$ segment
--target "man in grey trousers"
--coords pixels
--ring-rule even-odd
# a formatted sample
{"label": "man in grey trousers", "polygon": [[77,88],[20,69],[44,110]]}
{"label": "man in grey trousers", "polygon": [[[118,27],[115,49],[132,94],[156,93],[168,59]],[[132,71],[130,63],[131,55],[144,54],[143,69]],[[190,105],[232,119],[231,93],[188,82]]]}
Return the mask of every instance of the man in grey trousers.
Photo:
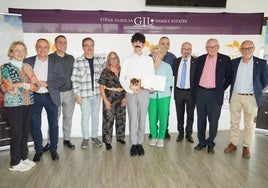
{"label": "man in grey trousers", "polygon": [[123,62],[121,66],[120,79],[119,79],[122,86],[126,92],[127,106],[129,122],[130,136],[132,147],[131,145],[130,154],[132,156],[136,156],[137,154],[140,156],[145,154],[144,149],[142,145],[144,138],[146,119],[148,109],[149,99],[149,91],[143,87],[144,78],[148,75],[154,75],[154,70],[153,61],[151,57],[143,54],[142,50],[144,46],[145,40],[145,36],[140,33],[136,33],[132,36],[131,41],[134,51],[134,53],[127,57]]}
{"label": "man in grey trousers", "polygon": [[[53,54],[48,55],[59,60],[61,63],[66,80],[66,81],[65,85],[60,88],[60,101],[61,101],[60,105],[58,109],[58,117],[59,119],[62,111],[62,121],[63,141],[63,145],[71,149],[75,149],[75,145],[71,143],[70,139],[72,124],[72,119],[74,111],[75,105],[75,98],[74,94],[72,90],[72,83],[70,78],[71,78],[73,68],[74,58],[73,56],[66,53],[67,47],[67,41],[66,37],[62,35],[58,35],[55,39],[55,44],[56,50]],[[49,148],[50,144],[48,142],[42,151],[47,151]]]}

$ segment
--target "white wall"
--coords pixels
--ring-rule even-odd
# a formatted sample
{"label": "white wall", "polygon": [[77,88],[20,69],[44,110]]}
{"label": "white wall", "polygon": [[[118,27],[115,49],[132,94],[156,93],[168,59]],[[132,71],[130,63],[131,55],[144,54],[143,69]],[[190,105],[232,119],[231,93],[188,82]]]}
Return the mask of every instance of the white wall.
{"label": "white wall", "polygon": [[8,12],[8,8],[17,8],[40,9],[59,9],[82,10],[100,10],[123,11],[156,11],[165,12],[169,11],[174,12],[220,12],[245,13],[255,13],[264,12],[266,17],[268,16],[268,0],[227,0],[226,8],[217,8],[219,9],[211,8],[198,8],[174,7],[170,8],[154,7],[145,7],[145,0],[74,0],[57,0],[59,1],[51,0],[42,1],[32,0],[0,0],[0,12]]}
{"label": "white wall", "polygon": [[[145,0],[75,0],[55,1],[49,0],[45,1],[27,0],[0,0],[0,12],[8,12],[8,8],[17,8],[40,9],[49,9],[84,10],[100,10],[123,11],[149,11],[172,12],[221,12],[244,13],[249,13],[264,12],[265,16],[268,17],[268,0],[227,0],[227,7],[225,8],[214,9],[210,8],[177,8],[145,7]],[[184,41],[200,41],[198,46],[204,46],[205,40],[201,40],[195,36],[185,36],[178,38],[173,34],[171,41],[177,41],[171,43],[171,50],[176,56],[180,55],[179,51],[181,43]],[[68,52],[72,54],[76,57],[82,53],[80,46],[77,50],[71,49],[79,43],[79,47],[82,36],[73,34],[68,41],[69,47]],[[77,104],[73,120],[72,136],[81,136],[80,117],[80,110]],[[29,51],[29,55],[35,55],[33,40],[34,41],[41,36],[38,34],[24,34],[24,39]],[[229,123],[230,118],[229,113],[229,109],[223,109],[219,123],[219,129],[223,130],[225,129],[229,129],[230,124]],[[130,35],[123,35],[124,40],[124,44],[120,45],[118,51],[123,53],[119,56],[123,57],[130,53],[132,49],[130,45]],[[176,122],[174,101],[172,97],[171,101],[170,116],[170,132],[176,132]],[[109,44],[116,44],[116,40],[115,43],[109,42],[106,49],[102,49],[98,48],[98,42],[96,42],[96,52],[107,52],[114,47]],[[199,55],[205,52],[203,47],[198,49],[194,48],[194,54]],[[43,37],[53,41],[56,34],[44,34]],[[150,39],[150,35],[147,40],[154,43],[158,42],[158,36],[154,36]],[[233,40],[233,36],[226,36],[224,43],[225,44]],[[97,34],[93,34],[93,38],[98,41],[100,36]],[[222,48],[222,53],[229,53],[226,48]],[[195,122],[193,127],[195,132],[197,130],[196,125],[196,116],[195,118]],[[48,126],[43,126],[43,132],[45,134]],[[111,38],[106,35],[106,39],[101,40],[105,42]],[[43,118],[43,125],[47,124],[46,118]],[[251,39],[252,36],[246,36],[246,39]],[[259,52],[256,51],[255,55],[259,56]],[[101,123],[100,127],[99,136],[101,133]],[[62,136],[61,127],[60,129],[60,136]],[[258,41],[256,42],[258,45],[262,42]],[[128,134],[128,127],[127,125],[126,133]],[[145,132],[149,132],[148,126]],[[259,45],[256,49],[260,49]],[[61,119],[59,124],[61,126]],[[43,136],[46,137],[46,134]]]}

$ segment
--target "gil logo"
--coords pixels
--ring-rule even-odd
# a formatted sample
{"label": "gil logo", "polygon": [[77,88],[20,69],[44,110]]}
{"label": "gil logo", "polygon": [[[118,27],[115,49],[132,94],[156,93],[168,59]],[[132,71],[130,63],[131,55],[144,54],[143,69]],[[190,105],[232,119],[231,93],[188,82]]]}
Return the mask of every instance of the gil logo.
{"label": "gil logo", "polygon": [[154,19],[152,19],[149,17],[135,17],[134,19],[134,23],[136,26],[143,27],[152,27],[154,23]]}

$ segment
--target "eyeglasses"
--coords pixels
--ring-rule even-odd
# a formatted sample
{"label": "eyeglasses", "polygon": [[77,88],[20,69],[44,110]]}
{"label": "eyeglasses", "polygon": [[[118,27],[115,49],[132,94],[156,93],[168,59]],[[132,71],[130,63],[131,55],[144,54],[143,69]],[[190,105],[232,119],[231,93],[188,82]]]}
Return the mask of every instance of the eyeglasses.
{"label": "eyeglasses", "polygon": [[111,57],[110,60],[116,60],[118,58],[116,57]]}
{"label": "eyeglasses", "polygon": [[213,46],[206,46],[207,49],[216,49],[220,47],[217,45]]}
{"label": "eyeglasses", "polygon": [[49,49],[49,46],[41,46],[39,45],[35,48],[40,49]]}
{"label": "eyeglasses", "polygon": [[26,51],[24,50],[18,50],[16,49],[12,51],[15,53],[26,53]]}
{"label": "eyeglasses", "polygon": [[162,53],[160,52],[152,52],[152,55],[160,55]]}
{"label": "eyeglasses", "polygon": [[189,51],[193,49],[190,48],[182,48],[182,50]]}
{"label": "eyeglasses", "polygon": [[91,45],[86,44],[82,46],[87,48],[88,47],[94,47],[94,44],[89,44]]}
{"label": "eyeglasses", "polygon": [[249,47],[247,48],[241,48],[241,51],[252,51],[254,47]]}

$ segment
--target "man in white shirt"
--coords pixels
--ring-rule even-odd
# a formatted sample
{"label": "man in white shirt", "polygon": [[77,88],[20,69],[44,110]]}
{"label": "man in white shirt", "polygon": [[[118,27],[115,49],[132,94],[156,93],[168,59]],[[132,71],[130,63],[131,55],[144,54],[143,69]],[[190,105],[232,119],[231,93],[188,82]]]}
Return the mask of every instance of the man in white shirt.
{"label": "man in white shirt", "polygon": [[45,108],[47,115],[49,130],[50,147],[49,148],[51,155],[52,160],[58,160],[59,156],[57,151],[58,137],[58,108],[60,105],[60,93],[59,88],[61,88],[66,82],[62,66],[60,62],[56,59],[48,55],[49,51],[49,43],[45,38],[41,38],[36,41],[36,46],[37,55],[28,58],[23,61],[31,65],[39,81],[40,89],[34,92],[34,108],[32,116],[31,124],[35,150],[36,152],[33,161],[39,162],[43,153],[43,147],[42,145],[43,139],[41,127],[42,121],[42,109]]}
{"label": "man in white shirt", "polygon": [[148,109],[149,99],[149,91],[143,88],[143,81],[146,75],[154,74],[154,70],[153,61],[151,57],[143,54],[142,50],[144,46],[145,40],[145,36],[140,33],[136,33],[132,36],[131,41],[134,51],[135,52],[124,60],[121,66],[120,80],[121,84],[127,93],[126,95],[127,103],[127,107],[129,120],[130,134],[131,142],[132,146],[130,150],[130,155],[133,156],[139,155],[140,156],[145,154],[142,144],[144,140],[145,127],[146,123],[146,117]]}

